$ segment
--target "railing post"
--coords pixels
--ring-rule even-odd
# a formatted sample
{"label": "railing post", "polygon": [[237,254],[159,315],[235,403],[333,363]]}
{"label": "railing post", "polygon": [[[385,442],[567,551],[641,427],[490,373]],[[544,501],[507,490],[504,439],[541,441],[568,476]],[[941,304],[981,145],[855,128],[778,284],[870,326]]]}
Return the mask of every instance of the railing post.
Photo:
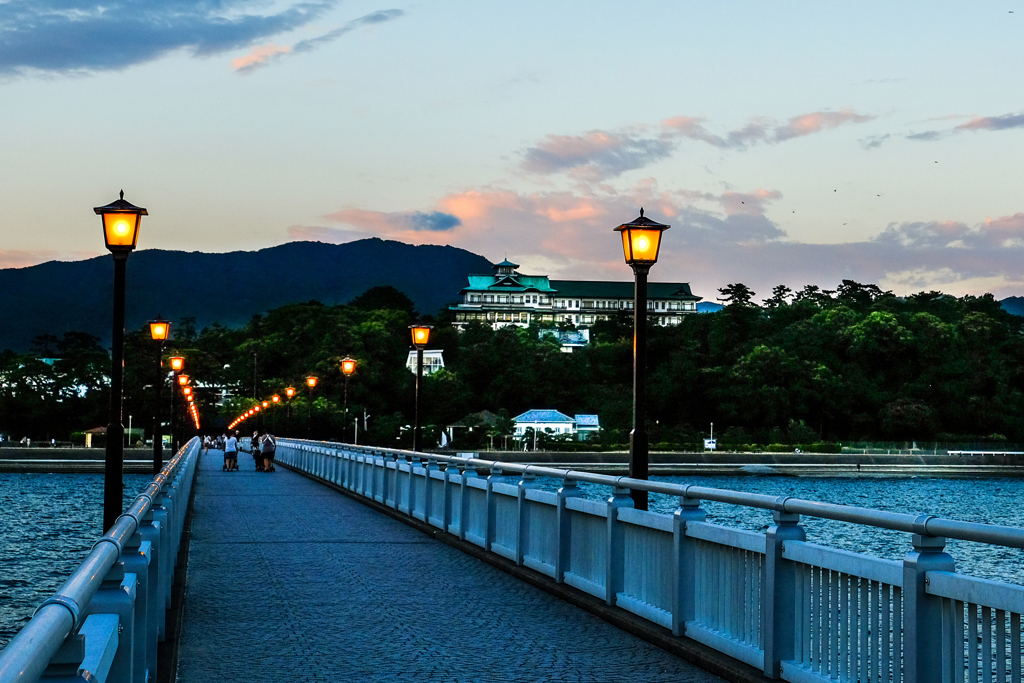
{"label": "railing post", "polygon": [[384,490],[385,504],[393,508],[397,508],[397,483],[399,471],[398,468],[398,455],[392,454],[384,454]]}
{"label": "railing post", "polygon": [[115,681],[133,682],[137,679],[133,674],[135,639],[143,634],[135,633],[135,603],[138,586],[137,576],[133,573],[125,573],[123,563],[117,562],[109,571],[91,601],[84,607],[81,615],[83,620],[91,614],[118,614],[118,631],[117,648],[108,675],[108,680]]}
{"label": "railing post", "polygon": [[458,468],[450,459],[447,463],[444,471],[443,490],[443,498],[442,527],[445,532],[452,533],[453,492],[454,486],[452,482],[452,478],[458,475]]}
{"label": "railing post", "polygon": [[424,476],[424,503],[423,520],[429,524],[430,520],[433,502],[433,481],[431,474],[440,470],[436,457],[430,455],[427,460],[427,464],[423,467],[425,471]]}
{"label": "railing post", "polygon": [[497,498],[493,491],[493,484],[496,482],[502,482],[504,478],[502,474],[502,470],[498,467],[492,467],[486,481],[486,518],[484,528],[484,549],[490,552],[493,540],[496,534],[496,506]]}
{"label": "railing post", "polygon": [[683,495],[679,499],[679,506],[673,516],[673,545],[674,573],[672,609],[673,620],[672,631],[675,636],[685,635],[685,623],[696,618],[695,600],[697,543],[686,535],[686,525],[690,522],[704,522],[707,514],[699,507],[700,500]]}
{"label": "railing post", "polygon": [[526,552],[524,540],[526,533],[526,525],[527,521],[525,513],[528,502],[526,497],[528,489],[535,489],[540,486],[536,481],[536,477],[532,473],[524,472],[518,486],[517,515],[517,529],[515,547],[515,555],[517,565],[523,565]]}
{"label": "railing post", "polygon": [[133,669],[137,680],[146,683],[150,675],[155,677],[157,633],[150,611],[156,609],[156,576],[155,566],[152,562],[152,543],[142,540],[142,534],[137,532],[128,541],[121,556],[125,571],[136,574],[138,588],[135,601],[135,649]]}
{"label": "railing post", "polygon": [[469,508],[469,491],[468,480],[473,477],[477,477],[478,474],[473,466],[467,463],[462,474],[460,493],[460,510],[459,531],[458,535],[461,540],[465,540],[468,526]]}
{"label": "railing post", "polygon": [[764,675],[774,680],[781,677],[781,662],[794,659],[796,650],[796,620],[803,617],[796,613],[796,567],[793,562],[783,559],[784,542],[789,541],[804,541],[806,537],[805,530],[799,526],[800,515],[784,512],[785,497],[780,497],[776,503],[777,508],[773,512],[774,524],[766,531],[765,574],[765,584],[762,591],[764,615]]}
{"label": "railing post", "polygon": [[570,561],[571,541],[571,513],[566,507],[566,498],[577,497],[581,495],[575,481],[568,479],[563,479],[562,485],[557,492],[556,524],[558,536],[557,543],[557,552],[555,560],[555,579],[557,583],[563,583],[565,573],[568,569]]}
{"label": "railing post", "polygon": [[953,558],[943,550],[947,539],[926,535],[926,524],[930,516],[921,516],[914,523],[915,533],[912,538],[913,549],[903,560],[903,582],[904,682],[909,683],[929,683],[940,680],[944,655],[942,651],[942,599],[926,594],[927,572],[932,571],[955,572],[955,564]]}
{"label": "railing post", "polygon": [[615,486],[612,495],[607,501],[606,570],[606,603],[611,606],[615,604],[617,595],[624,590],[625,563],[624,552],[624,527],[618,518],[618,509],[635,507],[631,490],[625,487]]}
{"label": "railing post", "polygon": [[166,608],[163,596],[164,587],[161,580],[162,552],[162,537],[166,532],[159,520],[152,506],[143,518],[138,530],[142,541],[150,543],[150,556],[149,579],[150,597],[147,610],[150,622],[149,631],[153,636],[155,654],[155,642],[164,640],[165,618],[165,612]]}

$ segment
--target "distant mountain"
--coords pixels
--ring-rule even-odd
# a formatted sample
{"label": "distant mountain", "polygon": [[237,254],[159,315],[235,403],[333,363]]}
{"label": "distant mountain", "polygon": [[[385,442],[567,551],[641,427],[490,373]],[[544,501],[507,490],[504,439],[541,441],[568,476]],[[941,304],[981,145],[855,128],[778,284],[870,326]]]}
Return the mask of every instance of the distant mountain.
{"label": "distant mountain", "polygon": [[696,308],[698,313],[712,313],[720,311],[723,307],[723,305],[712,302],[703,301],[698,303]]}
{"label": "distant mountain", "polygon": [[1000,301],[1002,308],[1009,313],[1020,316],[1024,316],[1024,297],[1017,296],[1013,296]]}
{"label": "distant mountain", "polygon": [[[186,316],[195,317],[198,330],[214,322],[233,327],[247,323],[252,316],[287,304],[316,300],[329,306],[346,303],[374,286],[390,285],[408,295],[421,313],[432,314],[456,299],[467,282],[467,274],[491,272],[491,262],[480,256],[456,247],[427,245],[417,246],[374,238],[339,245],[314,242],[294,242],[253,252],[212,253],[146,250],[131,254],[127,266],[126,329],[134,331],[159,314],[175,322]],[[0,269],[0,349],[27,351],[36,335],[82,331],[98,336],[108,345],[111,336],[113,264],[110,255],[77,262],[51,262],[20,269]]]}

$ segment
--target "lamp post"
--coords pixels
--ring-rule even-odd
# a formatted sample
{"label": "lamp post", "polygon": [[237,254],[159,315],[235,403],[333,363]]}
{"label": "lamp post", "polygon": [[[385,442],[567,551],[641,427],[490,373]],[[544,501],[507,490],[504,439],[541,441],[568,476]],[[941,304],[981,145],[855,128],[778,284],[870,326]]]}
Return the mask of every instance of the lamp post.
{"label": "lamp post", "polygon": [[291,410],[292,400],[297,390],[293,387],[286,387],[285,392],[287,399],[286,428],[290,433],[291,425]]}
{"label": "lamp post", "polygon": [[313,400],[313,391],[317,385],[318,379],[316,376],[311,375],[306,377],[306,383],[309,390],[309,399],[307,417],[307,439],[310,439],[311,419],[311,412]]}
{"label": "lamp post", "polygon": [[347,414],[349,377],[354,374],[356,367],[356,361],[349,357],[347,357],[341,360],[341,370],[345,379],[344,386],[344,404],[343,425],[347,425]]}
{"label": "lamp post", "polygon": [[156,394],[153,433],[153,475],[159,474],[162,467],[161,411],[161,391],[164,378],[162,354],[164,343],[169,336],[170,328],[170,322],[159,316],[155,319],[148,322],[152,339],[158,342],[157,349],[157,362],[158,376],[155,385]]}
{"label": "lamp post", "polygon": [[[176,424],[176,428],[172,433],[172,446],[175,453],[177,452],[180,447],[180,438],[179,433],[181,425]],[[190,377],[186,374],[179,374],[176,378],[179,388],[182,388],[188,386],[190,382]]]}
{"label": "lamp post", "polygon": [[[272,415],[272,425],[271,430],[276,434],[276,418],[277,410],[276,407]],[[271,398],[271,402],[276,406],[280,403],[280,397],[278,394],[274,394]]]}
{"label": "lamp post", "polygon": [[[648,479],[649,465],[649,440],[646,423],[647,296],[647,278],[650,268],[657,262],[662,232],[670,227],[645,217],[642,207],[639,217],[628,223],[619,226],[614,230],[621,233],[625,260],[633,269],[635,276],[634,310],[633,429],[630,436],[630,456],[629,477],[637,479]],[[648,510],[648,492],[633,490],[632,495],[636,509]]]}
{"label": "lamp post", "polygon": [[106,247],[112,254],[114,265],[111,370],[111,389],[105,458],[103,531],[109,530],[123,510],[122,502],[124,438],[124,427],[122,421],[126,266],[128,255],[136,248],[141,217],[148,214],[147,210],[133,205],[123,199],[124,194],[121,190],[119,199],[105,206],[94,208],[94,212],[101,217]]}
{"label": "lamp post", "polygon": [[177,381],[179,376],[184,367],[185,358],[178,356],[174,356],[169,359],[172,372],[171,408],[170,425],[169,423],[170,435],[170,442],[172,454],[177,452],[175,445],[176,439],[176,426],[177,422],[176,409],[176,400],[175,402]]}
{"label": "lamp post", "polygon": [[411,332],[412,342],[417,352],[417,366],[415,388],[414,428],[413,437],[413,452],[421,452],[421,393],[420,388],[422,375],[423,357],[423,349],[429,342],[432,326],[428,325],[413,325],[409,327]]}

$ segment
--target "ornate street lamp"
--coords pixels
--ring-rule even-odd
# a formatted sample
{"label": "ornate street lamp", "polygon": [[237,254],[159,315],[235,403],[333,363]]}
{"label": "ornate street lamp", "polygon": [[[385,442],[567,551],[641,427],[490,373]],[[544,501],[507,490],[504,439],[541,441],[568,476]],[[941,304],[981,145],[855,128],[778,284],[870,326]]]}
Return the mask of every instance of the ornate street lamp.
{"label": "ornate street lamp", "polygon": [[313,400],[313,391],[317,385],[319,379],[315,376],[311,375],[306,377],[306,384],[309,389],[309,397],[307,417],[307,433],[306,438],[310,439],[311,421],[311,412]]}
{"label": "ornate street lamp", "polygon": [[290,434],[291,422],[291,410],[292,400],[296,392],[295,387],[287,387],[285,390],[285,394],[288,400],[287,402],[286,423],[286,429]]}
{"label": "ornate street lamp", "polygon": [[[633,269],[635,277],[634,309],[633,428],[630,437],[630,456],[629,477],[637,479],[648,480],[649,466],[649,438],[646,426],[646,373],[647,339],[647,277],[650,269],[658,260],[662,233],[670,227],[645,217],[642,207],[639,217],[628,223],[621,225],[614,230],[621,233],[625,260]],[[635,509],[648,510],[648,491],[632,490]]]}
{"label": "ornate street lamp", "polygon": [[148,322],[152,339],[157,342],[157,360],[158,376],[155,385],[156,398],[153,433],[153,475],[159,474],[162,467],[162,448],[161,393],[164,378],[162,355],[164,344],[169,337],[170,329],[170,322],[159,316],[155,319]]}
{"label": "ornate street lamp", "polygon": [[341,370],[345,379],[344,386],[344,408],[343,425],[346,425],[345,429],[347,430],[347,414],[349,377],[355,372],[357,363],[356,360],[349,357],[347,357],[341,360]]}
{"label": "ornate street lamp", "polygon": [[185,359],[180,356],[172,356],[169,361],[173,374],[171,397],[171,416],[170,420],[171,448],[172,453],[177,453],[177,424],[176,393],[173,389],[173,385],[177,382],[184,367]]}
{"label": "ornate street lamp", "polygon": [[409,327],[413,344],[417,352],[417,368],[415,386],[415,399],[413,445],[413,452],[421,452],[421,393],[420,388],[421,384],[423,360],[423,349],[429,342],[432,325],[420,325],[413,325]]}
{"label": "ornate street lamp", "polygon": [[121,190],[119,199],[105,206],[94,208],[94,212],[102,218],[105,245],[113,256],[114,265],[110,408],[105,457],[103,531],[110,529],[122,512],[123,478],[124,427],[122,423],[126,262],[129,255],[136,247],[141,216],[148,215],[147,210],[133,205],[123,199],[124,194]]}

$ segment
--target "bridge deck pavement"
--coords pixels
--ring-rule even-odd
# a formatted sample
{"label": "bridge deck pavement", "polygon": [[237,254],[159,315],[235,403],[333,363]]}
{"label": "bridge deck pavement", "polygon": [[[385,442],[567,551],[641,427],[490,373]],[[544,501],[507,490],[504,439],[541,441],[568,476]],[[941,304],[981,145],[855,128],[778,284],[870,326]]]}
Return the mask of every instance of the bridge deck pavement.
{"label": "bridge deck pavement", "polygon": [[201,461],[197,477],[177,680],[183,683],[222,681],[386,681],[390,682],[579,681],[712,682],[718,678],[599,619],[324,486],[281,467],[273,474],[255,473],[251,459],[242,453],[241,472],[222,472],[222,453],[211,450]]}

